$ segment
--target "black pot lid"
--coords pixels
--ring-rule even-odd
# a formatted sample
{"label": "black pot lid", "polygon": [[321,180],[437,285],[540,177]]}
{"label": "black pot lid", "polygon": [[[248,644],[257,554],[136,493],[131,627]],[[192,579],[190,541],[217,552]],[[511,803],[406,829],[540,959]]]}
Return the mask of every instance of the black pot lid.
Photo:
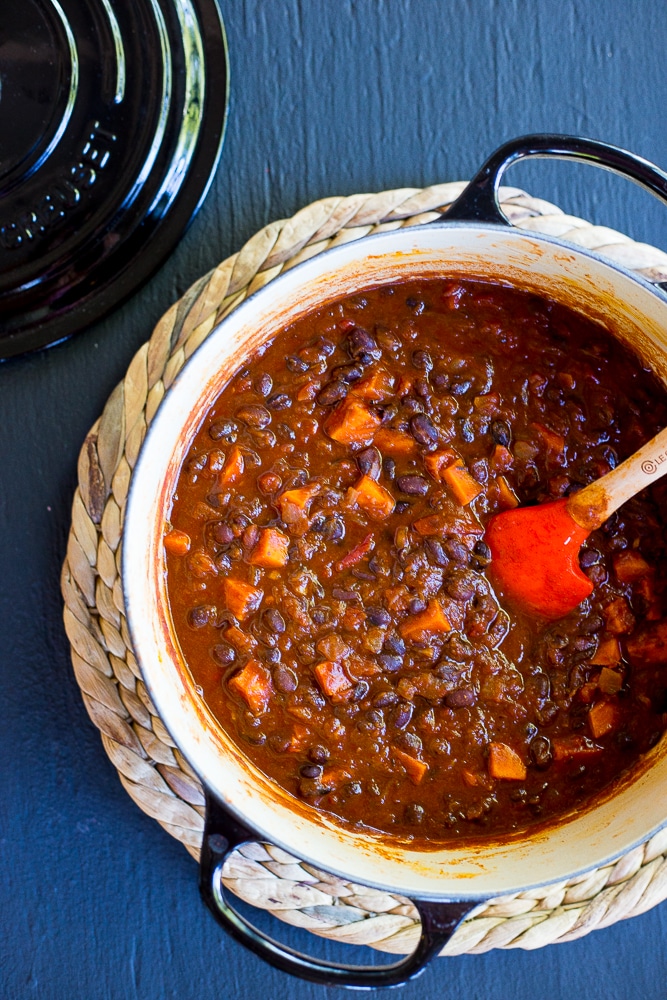
{"label": "black pot lid", "polygon": [[89,325],[133,293],[169,255],[202,201],[218,161],[224,133],[228,101],[228,63],[224,28],[216,0],[0,0],[0,359],[56,342]]}

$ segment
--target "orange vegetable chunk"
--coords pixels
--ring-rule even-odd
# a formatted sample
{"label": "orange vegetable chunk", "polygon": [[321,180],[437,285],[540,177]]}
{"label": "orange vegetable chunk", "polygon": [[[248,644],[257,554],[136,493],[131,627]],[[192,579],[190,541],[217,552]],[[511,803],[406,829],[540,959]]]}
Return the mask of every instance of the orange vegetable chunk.
{"label": "orange vegetable chunk", "polygon": [[437,481],[442,481],[444,470],[458,460],[461,461],[457,452],[453,449],[448,447],[431,453],[424,456],[424,466],[427,472]]}
{"label": "orange vegetable chunk", "polygon": [[457,459],[454,463],[443,470],[442,479],[452,491],[457,501],[464,507],[483,492],[483,487],[474,479],[466,468],[462,459]]}
{"label": "orange vegetable chunk", "polygon": [[334,409],[324,422],[323,427],[328,436],[340,443],[348,445],[362,445],[370,443],[381,424],[380,417],[376,414],[361,400],[352,396],[348,396]]}
{"label": "orange vegetable chunk", "polygon": [[224,636],[225,640],[231,644],[238,652],[249,654],[258,644],[256,639],[250,634],[235,626],[231,626],[225,631]]}
{"label": "orange vegetable chunk", "polygon": [[427,608],[423,611],[404,620],[399,626],[398,633],[405,639],[415,639],[425,632],[447,632],[451,630],[451,625],[438,600],[434,598],[428,602]]}
{"label": "orange vegetable chunk", "polygon": [[594,655],[589,662],[593,665],[612,667],[617,665],[621,659],[621,650],[619,640],[613,635],[602,638]]}
{"label": "orange vegetable chunk", "polygon": [[420,535],[425,536],[439,535],[443,533],[447,524],[446,520],[441,514],[433,514],[418,519],[413,522],[412,526]]}
{"label": "orange vegetable chunk", "polygon": [[266,711],[271,696],[273,692],[271,677],[269,670],[256,660],[249,660],[240,672],[231,677],[227,685],[245,700],[251,712],[255,715],[259,715]]}
{"label": "orange vegetable chunk", "polygon": [[172,528],[164,537],[164,545],[168,552],[174,555],[185,555],[190,550],[191,542],[190,536],[186,533]]}
{"label": "orange vegetable chunk", "polygon": [[409,435],[401,431],[393,430],[389,428],[380,428],[374,438],[374,443],[383,455],[388,455],[394,458],[409,458],[417,455],[418,449],[416,441]]}
{"label": "orange vegetable chunk", "polygon": [[578,735],[570,735],[572,736],[554,737],[551,740],[554,761],[564,761],[573,758],[600,753],[604,748],[592,742],[589,738]]}
{"label": "orange vegetable chunk", "polygon": [[593,705],[588,714],[588,719],[589,725],[592,735],[595,739],[599,738],[614,730],[618,725],[620,721],[620,714],[618,706],[612,700],[600,701]]}
{"label": "orange vegetable chunk", "polygon": [[563,454],[565,447],[565,441],[564,437],[539,423],[535,422],[532,425],[541,437],[546,447],[547,454],[552,457],[557,458]]}
{"label": "orange vegetable chunk", "polygon": [[527,772],[525,765],[515,750],[503,742],[491,742],[489,746],[489,774],[494,778],[508,780],[525,780]]}
{"label": "orange vegetable chunk", "polygon": [[651,568],[641,554],[636,550],[628,549],[623,551],[616,553],[613,558],[614,569],[618,580],[623,583],[634,583],[651,572]]}
{"label": "orange vegetable chunk", "polygon": [[425,762],[414,757],[403,751],[396,748],[392,748],[392,752],[395,757],[404,767],[411,781],[416,785],[420,784],[424,776],[429,769],[429,765]]}
{"label": "orange vegetable chunk", "polygon": [[243,581],[228,577],[222,583],[223,598],[227,609],[239,620],[243,620],[258,609],[263,597],[263,591]]}
{"label": "orange vegetable chunk", "polygon": [[323,661],[312,668],[316,678],[323,692],[334,701],[341,701],[345,700],[353,686],[351,681],[340,663],[333,661]]}
{"label": "orange vegetable chunk", "polygon": [[490,467],[495,473],[503,472],[512,467],[514,458],[511,452],[505,447],[497,443],[490,459]]}
{"label": "orange vegetable chunk", "polygon": [[500,503],[503,509],[513,509],[519,506],[519,500],[512,488],[509,484],[505,476],[501,475],[496,477],[496,481]]}
{"label": "orange vegetable chunk", "polygon": [[627,649],[630,660],[635,667],[645,666],[667,665],[667,619],[661,619],[639,629],[627,639]]}
{"label": "orange vegetable chunk", "polygon": [[622,674],[608,666],[604,666],[601,671],[598,683],[599,688],[604,694],[611,695],[617,694],[621,688],[623,683],[623,678]]}
{"label": "orange vegetable chunk", "polygon": [[223,486],[232,485],[238,481],[244,472],[244,460],[242,452],[238,446],[233,446],[228,455],[223,469],[218,478],[218,485]]}
{"label": "orange vegetable chunk", "polygon": [[257,542],[247,559],[249,564],[267,568],[279,568],[286,565],[289,559],[288,552],[290,538],[277,528],[262,528]]}
{"label": "orange vegetable chunk", "polygon": [[363,475],[351,492],[355,496],[357,504],[374,520],[384,520],[393,512],[396,502],[389,491],[368,475]]}
{"label": "orange vegetable chunk", "polygon": [[354,384],[352,391],[353,394],[362,398],[374,401],[384,401],[393,395],[395,382],[395,378],[384,369],[378,368],[363,379]]}
{"label": "orange vegetable chunk", "polygon": [[275,503],[279,510],[281,518],[286,524],[295,523],[302,515],[307,514],[311,503],[320,488],[318,483],[310,483],[302,487],[286,491],[276,498]]}
{"label": "orange vegetable chunk", "polygon": [[613,600],[602,609],[602,615],[605,619],[607,630],[611,633],[617,635],[631,633],[635,624],[635,619],[625,598],[620,597]]}

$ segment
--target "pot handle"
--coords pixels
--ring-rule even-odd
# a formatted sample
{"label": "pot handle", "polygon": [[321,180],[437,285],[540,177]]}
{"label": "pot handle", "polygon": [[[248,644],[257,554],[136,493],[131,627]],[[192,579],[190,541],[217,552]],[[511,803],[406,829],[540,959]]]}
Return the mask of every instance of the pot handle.
{"label": "pot handle", "polygon": [[303,954],[283,945],[256,928],[228,903],[222,879],[222,872],[225,861],[235,849],[244,843],[258,840],[257,836],[236,819],[207,791],[205,827],[201,851],[200,872],[200,891],[204,901],[220,925],[235,939],[276,968],[301,978],[324,985],[361,989],[400,986],[419,975],[450,938],[465,915],[478,905],[479,901],[424,902],[413,901],[420,914],[422,927],[419,943],[412,954],[398,962],[382,966],[361,966],[332,963]]}
{"label": "pot handle", "polygon": [[621,175],[630,179],[667,203],[667,174],[649,161],[624,149],[597,140],[580,137],[545,133],[528,135],[511,140],[499,147],[487,160],[462,193],[445,212],[443,218],[449,221],[470,221],[511,225],[500,209],[498,189],[506,169],[520,160],[532,157],[583,161]]}

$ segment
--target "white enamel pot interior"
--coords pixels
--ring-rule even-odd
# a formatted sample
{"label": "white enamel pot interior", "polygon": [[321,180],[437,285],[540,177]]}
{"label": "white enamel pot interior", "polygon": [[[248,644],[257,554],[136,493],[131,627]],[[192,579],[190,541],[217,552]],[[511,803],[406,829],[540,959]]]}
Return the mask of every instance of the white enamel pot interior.
{"label": "white enamel pot interior", "polygon": [[431,275],[465,276],[509,283],[555,298],[604,323],[667,383],[667,298],[650,284],[593,255],[548,238],[524,234],[504,226],[446,223],[380,234],[326,252],[283,274],[240,306],[214,330],[181,371],[167,393],[151,425],[133,475],[124,528],[122,570],[126,607],[134,647],[148,690],[168,730],[204,784],[225,807],[257,835],[318,866],[353,880],[421,899],[481,899],[564,879],[617,857],[652,835],[666,822],[667,757],[664,740],[648,754],[632,776],[592,806],[544,830],[496,842],[419,851],[381,836],[348,830],[285,793],[250,763],[221,729],[198,696],[177,644],[168,608],[162,538],[180,466],[208,409],[237,367],[288,324],[324,302],[378,284]]}

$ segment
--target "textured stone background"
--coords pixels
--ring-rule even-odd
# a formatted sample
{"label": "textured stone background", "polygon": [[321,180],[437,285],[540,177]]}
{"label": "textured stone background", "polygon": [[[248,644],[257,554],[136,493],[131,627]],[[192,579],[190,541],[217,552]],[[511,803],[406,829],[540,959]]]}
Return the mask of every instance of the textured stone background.
{"label": "textured stone background", "polygon": [[[667,167],[667,76],[664,64],[667,29],[663,6],[651,0],[559,0],[222,0],[233,70],[231,112],[223,158],[203,210],[167,264],[133,300],[93,329],[54,349],[0,365],[0,770],[0,852],[0,996],[93,1000],[285,999],[344,995],[287,979],[224,937],[198,901],[195,865],[183,849],[134,806],[121,787],[84,710],[70,667],[58,585],[80,444],[118,379],[160,315],[198,276],[241,246],[259,227],[320,197],[466,178],[501,141],[524,132],[544,130],[585,134],[621,144]],[[665,995],[667,904],[577,942],[530,953],[515,951],[438,961],[401,995],[407,1000],[454,996],[475,1000],[578,998],[589,1000],[647,1000]],[[667,249],[667,209],[622,180],[584,166],[535,164],[513,168],[508,180],[573,212]],[[280,925],[280,934],[294,944],[350,961],[349,951]]]}

